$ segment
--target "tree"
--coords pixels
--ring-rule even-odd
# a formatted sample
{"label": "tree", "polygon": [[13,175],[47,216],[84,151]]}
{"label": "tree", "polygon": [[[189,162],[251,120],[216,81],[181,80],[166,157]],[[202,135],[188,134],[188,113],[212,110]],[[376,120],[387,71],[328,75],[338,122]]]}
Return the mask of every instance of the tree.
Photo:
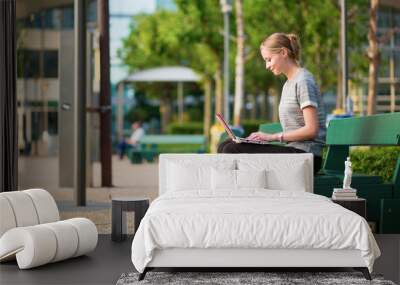
{"label": "tree", "polygon": [[[339,11],[334,1],[330,0],[312,1],[283,1],[275,0],[267,1],[256,0],[252,1],[244,1],[243,5],[243,14],[246,25],[244,30],[246,39],[245,54],[245,71],[246,75],[245,90],[253,94],[269,94],[278,97],[285,79],[284,77],[275,77],[270,73],[265,71],[265,65],[259,53],[260,43],[269,35],[275,32],[280,32],[289,33],[293,32],[299,35],[302,44],[301,57],[301,63],[314,74],[322,92],[335,88],[337,77],[336,77],[338,65],[336,56],[338,48],[338,39]],[[275,101],[280,100],[277,97]],[[278,113],[276,109],[274,113]]]}
{"label": "tree", "polygon": [[[185,57],[179,49],[179,40],[178,35],[180,31],[178,22],[173,12],[161,10],[151,15],[142,14],[135,16],[131,26],[131,33],[123,42],[123,49],[119,50],[118,55],[129,68],[131,72],[145,68],[169,65],[175,65],[181,63]],[[156,83],[146,86],[147,94],[160,100],[160,110],[162,130],[165,130],[170,120],[171,110],[171,103],[175,94],[175,87],[169,83]]]}
{"label": "tree", "polygon": [[[173,65],[179,64],[189,66],[202,76],[202,83],[205,94],[206,109],[211,107],[211,89],[214,85],[216,97],[216,106],[222,108],[222,81],[221,64],[222,52],[221,47],[222,39],[219,34],[222,24],[218,3],[212,0],[185,1],[176,0],[177,11],[161,11],[148,15],[141,15],[134,17],[130,35],[124,42],[124,48],[118,52],[123,61],[130,67],[131,71],[142,68],[159,66],[168,64]],[[164,101],[172,101],[172,96],[166,97]],[[204,116],[210,116],[210,112],[205,109]],[[166,107],[160,107],[161,115]],[[204,118],[205,122],[210,122],[209,118]],[[168,117],[162,121],[167,122]],[[163,91],[162,87],[158,92]]]}
{"label": "tree", "polygon": [[368,56],[370,60],[369,68],[368,85],[368,99],[367,114],[370,115],[374,114],[376,110],[376,100],[377,80],[380,55],[378,44],[377,33],[377,13],[379,4],[378,0],[371,0],[369,25],[368,40],[369,43]]}
{"label": "tree", "polygon": [[[188,65],[203,76],[203,84],[206,96],[206,102],[208,94],[207,90],[211,90],[207,84],[214,85],[215,103],[215,112],[223,113],[223,93],[222,66],[223,50],[221,49],[223,42],[220,32],[222,28],[222,19],[218,2],[214,0],[198,0],[194,1],[176,0],[179,18],[181,22],[182,31],[181,38],[182,48],[187,50],[188,58]],[[205,122],[209,121],[206,117]]]}
{"label": "tree", "polygon": [[[299,35],[302,43],[302,64],[314,74],[322,92],[336,88],[338,66],[337,62],[338,42],[339,11],[336,0],[305,1],[257,0],[251,1],[238,1],[243,5],[242,9],[243,26],[237,21],[237,26],[231,25],[231,39],[236,43],[240,44],[230,50],[230,67],[235,61],[235,54],[240,54],[244,65],[243,71],[246,75],[246,80],[241,83],[242,87],[234,90],[245,89],[246,93],[264,97],[266,102],[267,94],[275,94],[277,103],[285,77],[276,77],[265,70],[265,64],[259,52],[260,44],[265,37],[275,32],[295,33]],[[121,55],[122,59],[132,70],[163,65],[185,65],[193,69],[202,76],[202,84],[205,95],[206,108],[211,108],[211,92],[215,97],[215,107],[217,111],[222,111],[222,78],[223,40],[222,32],[223,20],[218,1],[212,0],[176,0],[176,11],[159,11],[153,14],[136,16],[131,27],[131,33],[125,42]],[[162,85],[152,96],[158,96],[165,89]],[[362,62],[365,66],[365,56],[353,52],[350,56],[364,57]],[[204,121],[209,122],[210,112],[204,112]],[[235,6],[236,16],[239,17],[241,9]],[[230,79],[235,78],[233,69],[231,69]],[[355,65],[350,65],[350,71],[358,65],[357,60]],[[353,0],[358,3],[367,0]],[[352,27],[348,28],[350,37]],[[168,100],[174,100],[171,95]]]}
{"label": "tree", "polygon": [[236,58],[235,67],[235,88],[234,111],[234,125],[240,125],[242,108],[243,103],[244,83],[244,47],[245,41],[244,36],[242,0],[235,0],[236,12],[236,16],[237,38],[236,40],[237,44]]}
{"label": "tree", "polygon": [[[368,33],[368,8],[369,0],[353,0],[347,3],[347,22],[348,20],[347,31],[348,35],[347,38],[348,52],[349,74],[349,80],[356,84],[360,84],[367,75],[368,64],[367,55],[365,49],[366,34]],[[342,109],[343,105],[342,86],[342,72],[341,68],[337,68],[337,86],[336,109]],[[337,51],[338,55],[338,67],[342,66],[343,60],[340,47]],[[340,6],[338,2],[336,6],[339,12],[340,10]],[[341,45],[340,41],[341,37],[339,35],[339,46]]]}

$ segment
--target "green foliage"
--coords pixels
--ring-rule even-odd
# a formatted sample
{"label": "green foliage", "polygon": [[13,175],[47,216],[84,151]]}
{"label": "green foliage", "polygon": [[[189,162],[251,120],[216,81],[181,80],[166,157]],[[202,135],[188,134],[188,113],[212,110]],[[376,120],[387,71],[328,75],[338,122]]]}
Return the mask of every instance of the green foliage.
{"label": "green foliage", "polygon": [[153,14],[142,14],[134,17],[129,37],[124,40],[123,48],[119,50],[118,54],[122,61],[129,66],[132,71],[148,67],[153,67],[165,65],[188,65],[203,75],[213,76],[217,68],[219,68],[222,57],[222,37],[219,33],[222,26],[222,19],[218,1],[212,0],[190,1],[186,1],[176,0],[177,11],[158,11]]}
{"label": "green foliage", "polygon": [[[275,32],[296,32],[300,37],[303,49],[302,56],[303,63],[315,75],[323,90],[336,86],[339,19],[339,8],[334,0],[308,1],[255,0],[244,1],[243,7],[246,41],[246,91],[254,93],[267,90],[270,86],[278,86],[282,84],[283,78],[274,76],[265,70],[265,65],[259,53],[260,42],[267,36]],[[223,29],[223,18],[218,1],[212,0],[200,0],[194,1],[176,0],[177,11],[158,11],[154,14],[134,16],[130,35],[124,42],[124,47],[119,52],[119,56],[132,70],[163,65],[169,65],[186,64],[205,76],[213,77],[217,69],[221,68],[223,39],[221,33]],[[233,40],[231,44],[230,63],[234,67],[236,47]],[[235,16],[235,10],[231,15],[231,34],[234,38],[236,27],[234,23]],[[232,67],[230,79],[234,80]]]}
{"label": "green foliage", "polygon": [[150,67],[155,67],[165,65],[175,65],[180,62],[179,43],[176,35],[180,32],[180,28],[175,16],[175,12],[160,10],[153,14],[141,14],[134,16],[131,26],[131,33],[123,42],[123,49],[118,50],[118,55],[129,68],[132,71],[139,69]]}
{"label": "green foliage", "polygon": [[253,132],[257,132],[260,124],[268,123],[269,122],[258,120],[243,120],[241,123],[244,130],[244,136],[248,136],[249,135]]}
{"label": "green foliage", "polygon": [[349,73],[352,81],[359,83],[368,76],[368,72],[369,62],[367,54],[368,32],[369,11],[370,7],[370,0],[353,0],[348,2],[348,45],[349,67]]}
{"label": "green foliage", "polygon": [[124,120],[124,121],[129,123],[128,124],[129,128],[130,128],[131,123],[138,120],[143,122],[150,121],[152,118],[160,116],[158,107],[151,104],[149,102],[145,95],[137,90],[135,96],[135,104],[129,109],[127,113],[125,113]]}
{"label": "green foliage", "polygon": [[[301,57],[302,64],[313,73],[323,92],[336,89],[338,68],[340,8],[337,1],[331,0],[286,0],[252,0],[243,2],[243,8],[245,40],[245,87],[246,93],[256,94],[265,93],[271,88],[279,91],[285,79],[283,76],[276,77],[265,70],[265,64],[260,55],[259,48],[263,39],[274,32],[295,33],[299,35],[302,44]],[[215,87],[215,79],[222,70],[223,50],[223,18],[219,1],[213,0],[175,0],[176,11],[159,10],[154,13],[137,15],[133,19],[130,35],[125,39],[122,49],[118,53],[123,62],[133,71],[144,68],[169,65],[186,65],[197,71],[205,79],[209,79]],[[364,75],[368,65],[365,55],[365,43],[367,38],[368,0],[353,0],[348,5],[349,70],[353,80],[361,77],[356,73]],[[236,34],[235,15],[235,4],[230,15],[231,22],[230,29],[231,36],[230,53],[230,80],[233,87],[236,48],[235,39]],[[143,85],[147,93],[156,98],[165,97],[172,101],[175,91],[165,84]]]}
{"label": "green foliage", "polygon": [[137,107],[132,107],[125,115],[124,121],[131,122],[140,121],[145,122],[150,120],[155,117],[159,117],[159,109],[156,107],[148,105],[145,105]]}
{"label": "green foliage", "polygon": [[188,122],[186,123],[172,123],[168,125],[167,134],[203,134],[203,123],[201,122]]}
{"label": "green foliage", "polygon": [[353,167],[353,171],[373,175],[377,175],[382,176],[384,181],[387,182],[391,181],[397,160],[400,155],[400,147],[373,147],[366,150],[367,149],[358,148],[351,151],[350,155]]}
{"label": "green foliage", "polygon": [[196,121],[198,122],[203,120],[203,110],[202,106],[196,106],[198,107],[186,108],[185,110],[188,115],[189,119],[189,121]]}
{"label": "green foliage", "polygon": [[314,74],[323,91],[335,87],[336,83],[338,66],[337,62],[339,21],[340,17],[339,10],[335,1],[328,0],[312,1],[284,1],[278,0],[272,1],[254,0],[252,1],[244,1],[244,8],[246,43],[248,45],[249,55],[252,54],[252,58],[246,62],[246,88],[265,89],[262,84],[270,86],[281,86],[284,78],[274,78],[270,73],[265,71],[265,65],[259,54],[259,48],[262,41],[269,35],[276,32],[295,33],[299,35],[302,47],[301,54],[301,58],[302,64]]}

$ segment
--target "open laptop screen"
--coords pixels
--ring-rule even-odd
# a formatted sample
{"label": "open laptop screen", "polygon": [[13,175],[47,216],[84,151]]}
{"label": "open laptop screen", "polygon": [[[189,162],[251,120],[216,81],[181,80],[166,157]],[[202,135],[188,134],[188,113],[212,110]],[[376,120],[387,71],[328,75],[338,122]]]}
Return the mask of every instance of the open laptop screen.
{"label": "open laptop screen", "polygon": [[216,116],[216,117],[223,126],[225,130],[231,139],[234,140],[236,139],[236,137],[233,132],[224,119],[221,114],[217,113]]}

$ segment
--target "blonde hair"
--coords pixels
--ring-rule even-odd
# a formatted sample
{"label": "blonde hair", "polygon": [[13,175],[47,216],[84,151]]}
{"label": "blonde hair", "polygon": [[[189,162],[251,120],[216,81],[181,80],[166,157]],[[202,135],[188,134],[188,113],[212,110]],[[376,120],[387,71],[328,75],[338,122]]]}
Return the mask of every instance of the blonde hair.
{"label": "blonde hair", "polygon": [[264,39],[261,44],[260,49],[265,48],[269,50],[274,53],[279,53],[284,47],[288,52],[289,57],[298,62],[300,61],[300,44],[298,36],[295,34],[275,33]]}

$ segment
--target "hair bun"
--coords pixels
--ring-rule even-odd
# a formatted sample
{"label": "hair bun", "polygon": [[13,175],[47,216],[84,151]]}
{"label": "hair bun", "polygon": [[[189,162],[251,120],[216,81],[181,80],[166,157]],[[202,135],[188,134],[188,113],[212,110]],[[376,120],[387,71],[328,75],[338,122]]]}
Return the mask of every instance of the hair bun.
{"label": "hair bun", "polygon": [[291,48],[293,53],[294,58],[297,60],[299,60],[300,49],[300,45],[299,38],[296,34],[290,33],[292,34],[286,34],[287,38],[289,39]]}
{"label": "hair bun", "polygon": [[289,57],[294,60],[299,64],[300,58],[300,45],[298,36],[295,34],[287,34],[278,32],[280,33],[274,33],[269,36],[265,39],[263,41],[260,46],[261,50],[265,48],[270,50],[271,52],[276,53],[280,52],[284,47],[288,52]]}

